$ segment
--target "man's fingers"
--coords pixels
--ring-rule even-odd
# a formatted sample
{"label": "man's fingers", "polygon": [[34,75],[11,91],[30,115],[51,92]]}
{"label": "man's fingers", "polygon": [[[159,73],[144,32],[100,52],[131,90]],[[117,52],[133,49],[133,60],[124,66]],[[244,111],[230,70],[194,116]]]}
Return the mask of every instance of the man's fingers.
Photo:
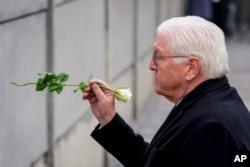
{"label": "man's fingers", "polygon": [[84,91],[83,94],[83,98],[82,96],[83,100],[89,99],[93,93],[91,87],[87,87]]}
{"label": "man's fingers", "polygon": [[98,79],[92,79],[94,80],[90,80],[89,83],[91,85],[96,84],[100,84],[101,85],[109,88],[109,85],[103,81]]}
{"label": "man's fingers", "polygon": [[[82,99],[84,100],[88,100],[92,103],[94,101],[101,101],[101,100],[106,98],[106,91],[108,91],[104,89],[104,91],[100,86],[100,85],[104,87],[105,87],[109,88],[108,84],[101,80],[95,79],[93,79],[89,81],[89,85],[92,85],[88,87],[87,87],[83,93]],[[96,100],[93,100],[94,99]]]}
{"label": "man's fingers", "polygon": [[105,98],[106,97],[104,93],[100,87],[96,84],[93,84],[92,89],[98,101],[100,101],[100,100]]}

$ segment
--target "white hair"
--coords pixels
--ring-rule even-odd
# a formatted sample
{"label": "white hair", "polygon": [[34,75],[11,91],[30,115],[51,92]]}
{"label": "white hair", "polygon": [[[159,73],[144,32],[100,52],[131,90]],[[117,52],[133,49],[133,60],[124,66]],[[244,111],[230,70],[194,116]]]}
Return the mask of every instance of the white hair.
{"label": "white hair", "polygon": [[[206,77],[211,79],[220,77],[226,74],[229,70],[228,55],[226,47],[225,38],[223,31],[215,24],[197,16],[186,16],[184,17],[176,17],[165,21],[158,27],[157,31],[158,35],[160,33],[164,35],[168,38],[169,42],[167,44],[166,49],[175,55],[194,56],[200,58],[201,64],[201,68],[203,73]],[[183,62],[186,59],[178,59]]]}

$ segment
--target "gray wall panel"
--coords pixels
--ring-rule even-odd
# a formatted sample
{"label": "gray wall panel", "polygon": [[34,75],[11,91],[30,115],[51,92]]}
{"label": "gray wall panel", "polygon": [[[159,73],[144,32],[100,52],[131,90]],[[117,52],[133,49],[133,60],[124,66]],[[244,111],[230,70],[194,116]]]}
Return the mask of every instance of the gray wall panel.
{"label": "gray wall panel", "polygon": [[0,21],[6,20],[10,19],[14,17],[17,17],[28,14],[29,13],[35,12],[45,8],[47,5],[47,1],[45,0],[7,0],[1,0],[0,3]]}
{"label": "gray wall panel", "polygon": [[110,19],[110,52],[111,61],[110,74],[111,78],[115,77],[125,68],[132,64],[133,58],[133,26],[132,28],[133,20],[133,0],[125,0],[127,1],[119,0],[111,0],[110,3],[109,9]]}
{"label": "gray wall panel", "polygon": [[147,51],[152,49],[153,44],[155,35],[156,33],[156,26],[157,28],[156,21],[156,5],[155,1],[149,0],[139,0],[138,15],[138,56],[143,56]]}
{"label": "gray wall panel", "polygon": [[[105,73],[104,33],[104,9],[103,1],[84,0],[80,1],[75,1],[64,5],[57,8],[55,15],[55,60],[56,58],[55,66],[55,71],[60,72],[66,72],[70,74],[69,83],[74,83],[78,84],[82,81],[86,81],[89,75],[93,74],[93,78],[100,78],[104,79]],[[69,87],[59,96],[55,96],[55,137],[62,135],[64,131],[78,119],[88,107],[88,103],[82,100],[82,92],[72,93],[75,88]]]}
{"label": "gray wall panel", "polygon": [[11,22],[0,26],[0,37],[1,35],[0,46],[1,54],[0,69],[2,76],[0,79],[0,93],[3,98],[0,101],[0,125],[1,129],[0,134],[0,167],[25,167],[29,166],[31,161],[46,150],[46,128],[45,93],[35,92],[35,86],[24,87],[20,88],[10,84],[10,81],[24,82],[35,81],[37,80],[37,73],[45,70],[45,24],[45,14],[41,14],[35,16],[26,18],[15,22]]}

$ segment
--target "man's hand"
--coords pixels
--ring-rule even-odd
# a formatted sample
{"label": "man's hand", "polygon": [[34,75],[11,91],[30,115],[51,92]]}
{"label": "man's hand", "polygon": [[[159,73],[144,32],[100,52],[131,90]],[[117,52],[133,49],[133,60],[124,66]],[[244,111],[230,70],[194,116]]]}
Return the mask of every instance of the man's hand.
{"label": "man's hand", "polygon": [[89,81],[89,84],[93,86],[86,88],[84,92],[83,93],[83,100],[88,100],[91,106],[91,109],[93,113],[99,122],[101,126],[103,126],[110,122],[114,117],[116,113],[115,110],[115,97],[113,93],[111,91],[107,90],[103,90],[97,85],[100,84],[106,87],[109,87],[106,83],[100,80],[95,79]]}

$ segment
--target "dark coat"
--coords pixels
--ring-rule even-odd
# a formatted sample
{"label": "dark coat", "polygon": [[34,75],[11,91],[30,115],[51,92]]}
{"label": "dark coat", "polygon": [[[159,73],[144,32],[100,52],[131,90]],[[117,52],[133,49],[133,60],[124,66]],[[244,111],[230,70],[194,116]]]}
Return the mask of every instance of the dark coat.
{"label": "dark coat", "polygon": [[250,114],[236,90],[236,89],[230,86],[226,77],[219,78],[221,79],[207,80],[190,93],[179,103],[177,107],[172,110],[152,140],[150,144],[144,141],[143,137],[135,133],[125,121],[117,114],[111,122],[100,129],[98,125],[92,133],[92,137],[104,147],[109,152],[113,155],[126,167],[169,167],[173,166],[182,167],[228,167],[233,160],[234,156],[237,151],[250,151]]}
{"label": "dark coat", "polygon": [[212,21],[213,17],[213,5],[212,0],[188,0],[187,3],[187,15],[193,15],[202,17],[210,21]]}

